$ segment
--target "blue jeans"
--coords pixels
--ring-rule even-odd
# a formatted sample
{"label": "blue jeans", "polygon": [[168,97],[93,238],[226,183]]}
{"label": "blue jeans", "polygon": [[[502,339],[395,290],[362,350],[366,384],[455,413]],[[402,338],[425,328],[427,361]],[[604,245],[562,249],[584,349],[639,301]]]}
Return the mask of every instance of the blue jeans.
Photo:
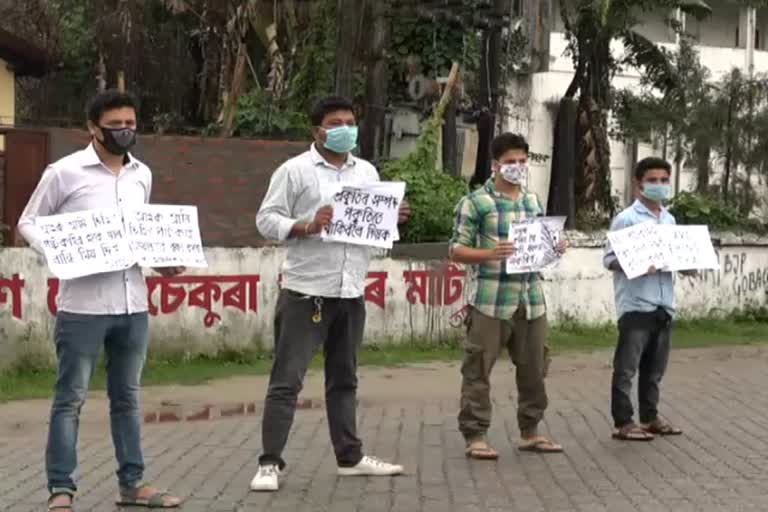
{"label": "blue jeans", "polygon": [[85,400],[92,374],[103,345],[106,353],[107,387],[110,404],[111,431],[118,465],[117,474],[120,486],[128,488],[137,486],[143,478],[144,465],[140,441],[141,420],[139,406],[140,379],[148,346],[148,313],[126,315],[88,315],[60,312],[57,315],[54,335],[58,364],[58,373],[51,413],[46,458],[48,486],[50,492],[76,491],[77,449],[80,412]]}

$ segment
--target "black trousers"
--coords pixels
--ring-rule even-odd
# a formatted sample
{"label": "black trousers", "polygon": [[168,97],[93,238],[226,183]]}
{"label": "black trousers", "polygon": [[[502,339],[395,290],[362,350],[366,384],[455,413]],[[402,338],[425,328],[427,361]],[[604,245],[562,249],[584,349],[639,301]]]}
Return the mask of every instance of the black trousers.
{"label": "black trousers", "polygon": [[294,418],[297,401],[309,365],[319,346],[323,347],[325,359],[325,397],[330,434],[338,465],[344,467],[356,466],[362,459],[362,445],[356,430],[357,353],[362,342],[365,320],[365,306],[363,297],[348,299],[311,297],[288,290],[282,290],[278,301],[274,326],[275,339],[274,358],[262,421],[262,437],[263,453],[259,460],[260,465],[275,464],[282,469],[285,465],[282,456]]}

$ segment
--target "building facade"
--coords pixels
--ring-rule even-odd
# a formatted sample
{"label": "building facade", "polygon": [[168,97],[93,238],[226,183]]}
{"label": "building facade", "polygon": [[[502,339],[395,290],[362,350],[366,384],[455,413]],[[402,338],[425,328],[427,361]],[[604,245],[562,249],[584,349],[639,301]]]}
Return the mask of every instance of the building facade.
{"label": "building facade", "polygon": [[[656,12],[645,15],[636,30],[652,41],[671,50],[675,50],[680,38],[667,21],[675,17],[683,26],[686,34],[693,38],[702,64],[710,69],[712,80],[719,80],[735,67],[746,73],[768,73],[768,8],[743,7],[727,0],[706,0],[712,10],[712,15],[702,20],[693,19],[678,12]],[[551,108],[560,101],[573,77],[573,62],[566,53],[567,43],[557,1],[551,3],[548,70],[518,76],[512,85],[505,128],[529,135],[532,151],[552,156],[555,111]],[[633,199],[631,172],[636,160],[651,155],[662,155],[662,148],[640,143],[636,154],[632,147],[619,141],[611,141],[612,193],[622,206]],[[551,159],[545,162],[533,165],[530,185],[545,201],[548,193]],[[615,77],[613,85],[618,88],[638,87],[641,75],[638,69],[625,69]],[[695,171],[683,164],[679,178],[680,190],[692,190],[695,186]],[[723,166],[713,158],[714,184],[719,182],[718,170]],[[611,48],[618,57],[623,51],[621,43],[615,40]]]}

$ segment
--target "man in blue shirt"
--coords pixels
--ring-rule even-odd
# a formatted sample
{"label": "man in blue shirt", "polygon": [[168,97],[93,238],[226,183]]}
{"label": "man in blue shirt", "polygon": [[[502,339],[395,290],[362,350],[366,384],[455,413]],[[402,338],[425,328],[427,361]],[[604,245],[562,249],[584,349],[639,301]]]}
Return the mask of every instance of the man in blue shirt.
{"label": "man in blue shirt", "polygon": [[[662,420],[658,413],[660,383],[666,369],[670,350],[671,326],[674,313],[673,274],[651,266],[646,274],[630,280],[623,271],[609,241],[603,263],[613,274],[619,336],[614,358],[611,397],[611,411],[615,428],[613,435],[615,439],[631,441],[650,441],[657,435],[678,435],[683,432]],[[641,160],[635,168],[635,180],[639,194],[634,203],[616,216],[611,225],[611,231],[620,230],[640,223],[675,224],[675,219],[662,204],[671,197],[671,165],[662,159],[652,157]],[[633,378],[638,371],[639,426],[633,422],[634,412],[630,396]]]}

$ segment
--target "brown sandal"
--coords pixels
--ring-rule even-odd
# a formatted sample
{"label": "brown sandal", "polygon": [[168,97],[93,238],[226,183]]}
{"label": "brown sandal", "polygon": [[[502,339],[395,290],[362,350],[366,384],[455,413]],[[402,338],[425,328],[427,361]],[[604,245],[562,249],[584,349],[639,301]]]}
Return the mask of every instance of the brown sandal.
{"label": "brown sandal", "polygon": [[[74,512],[73,502],[74,500],[73,494],[69,492],[55,492],[51,494],[48,500],[48,511],[69,512]],[[69,499],[69,503],[65,504],[53,505],[53,501],[60,496],[67,496]]]}
{"label": "brown sandal", "polygon": [[630,423],[615,430],[612,435],[613,439],[624,441],[645,442],[651,441],[654,439],[654,435],[634,423]]}
{"label": "brown sandal", "polygon": [[560,445],[544,437],[539,436],[531,439],[524,439],[518,447],[519,451],[545,454],[550,453],[562,453],[564,448]]}
{"label": "brown sandal", "polygon": [[464,454],[469,458],[477,460],[496,460],[500,455],[484,441],[473,441],[468,444]]}
{"label": "brown sandal", "polygon": [[[134,488],[120,488],[120,499],[115,503],[119,506],[130,507],[143,507],[153,509],[161,509],[178,508],[182,505],[182,500],[165,491],[153,488],[148,484],[142,483]],[[153,491],[147,496],[141,496],[141,490],[149,488]]]}
{"label": "brown sandal", "polygon": [[660,419],[657,419],[648,424],[643,424],[641,427],[644,431],[650,434],[662,436],[673,436],[682,435],[683,431]]}

